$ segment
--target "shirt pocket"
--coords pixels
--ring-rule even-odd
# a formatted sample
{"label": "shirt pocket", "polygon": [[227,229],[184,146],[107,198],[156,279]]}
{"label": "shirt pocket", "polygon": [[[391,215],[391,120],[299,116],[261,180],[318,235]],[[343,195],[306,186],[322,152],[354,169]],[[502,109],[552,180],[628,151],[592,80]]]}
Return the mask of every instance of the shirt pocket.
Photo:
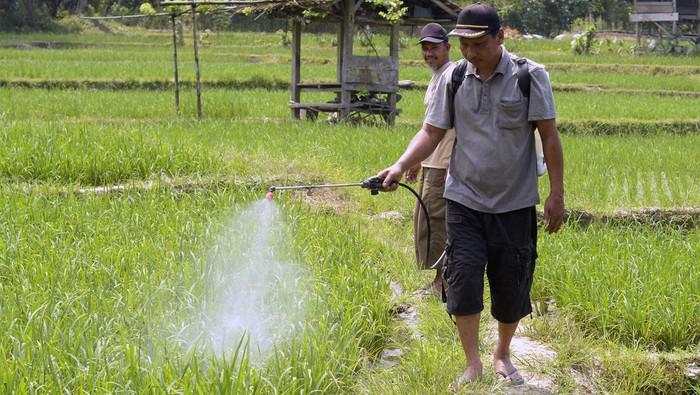
{"label": "shirt pocket", "polygon": [[522,128],[527,121],[527,101],[524,99],[519,99],[513,100],[503,99],[498,104],[498,112],[496,122],[496,126],[501,129],[512,130]]}

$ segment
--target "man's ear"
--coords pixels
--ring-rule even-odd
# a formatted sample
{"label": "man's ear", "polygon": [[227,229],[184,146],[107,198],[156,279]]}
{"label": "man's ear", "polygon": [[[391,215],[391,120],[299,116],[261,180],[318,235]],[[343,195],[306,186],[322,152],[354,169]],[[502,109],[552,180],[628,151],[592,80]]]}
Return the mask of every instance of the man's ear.
{"label": "man's ear", "polygon": [[504,40],[504,29],[502,28],[500,28],[496,36],[496,40],[497,39],[499,44],[503,44]]}

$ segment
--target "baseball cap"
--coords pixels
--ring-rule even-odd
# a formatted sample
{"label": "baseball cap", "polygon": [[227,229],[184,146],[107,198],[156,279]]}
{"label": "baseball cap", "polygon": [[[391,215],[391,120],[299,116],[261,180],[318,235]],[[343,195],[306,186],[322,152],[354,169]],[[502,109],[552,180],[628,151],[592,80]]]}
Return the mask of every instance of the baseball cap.
{"label": "baseball cap", "polygon": [[501,26],[500,18],[495,8],[489,5],[480,3],[475,3],[464,8],[458,15],[456,27],[448,34],[451,36],[456,36],[468,38],[478,38],[488,33],[497,31]]}
{"label": "baseball cap", "polygon": [[431,43],[435,43],[448,42],[448,38],[446,30],[438,23],[429,23],[423,27],[420,33],[419,43],[427,42]]}

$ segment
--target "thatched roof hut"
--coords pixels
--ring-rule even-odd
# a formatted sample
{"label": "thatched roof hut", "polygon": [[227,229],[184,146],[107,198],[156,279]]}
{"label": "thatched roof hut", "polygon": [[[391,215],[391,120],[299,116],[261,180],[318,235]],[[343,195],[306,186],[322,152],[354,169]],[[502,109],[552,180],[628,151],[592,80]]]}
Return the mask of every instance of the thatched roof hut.
{"label": "thatched roof hut", "polygon": [[[392,125],[398,112],[396,107],[398,84],[398,73],[399,27],[407,25],[422,25],[429,22],[452,23],[461,9],[458,5],[448,0],[405,0],[401,3],[390,0],[253,0],[247,1],[205,0],[201,1],[175,1],[165,2],[160,5],[184,5],[192,7],[193,16],[195,8],[201,5],[224,7],[234,14],[257,16],[263,14],[269,17],[290,20],[292,29],[292,56],[290,109],[294,118],[300,118],[303,112],[312,119],[320,112],[337,112],[339,119],[377,115]],[[338,23],[337,82],[328,84],[301,83],[301,36],[304,26],[318,22]],[[389,29],[390,40],[388,56],[354,56],[353,51],[353,38],[358,24],[381,26]],[[301,89],[323,90],[335,93],[335,99],[322,103],[301,103]]]}

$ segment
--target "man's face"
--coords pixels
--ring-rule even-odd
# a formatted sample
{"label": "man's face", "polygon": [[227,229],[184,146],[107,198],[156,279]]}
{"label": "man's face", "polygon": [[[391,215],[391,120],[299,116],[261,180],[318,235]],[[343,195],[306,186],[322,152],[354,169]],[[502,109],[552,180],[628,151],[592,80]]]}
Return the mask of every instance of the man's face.
{"label": "man's face", "polygon": [[488,33],[478,38],[470,38],[460,37],[460,50],[465,59],[472,63],[479,69],[490,66],[494,66],[500,61],[500,47],[503,42],[503,31],[502,29],[494,36]]}
{"label": "man's face", "polygon": [[420,44],[422,48],[423,57],[427,65],[434,70],[438,69],[448,61],[449,59],[450,44],[446,42],[436,43],[424,42]]}

